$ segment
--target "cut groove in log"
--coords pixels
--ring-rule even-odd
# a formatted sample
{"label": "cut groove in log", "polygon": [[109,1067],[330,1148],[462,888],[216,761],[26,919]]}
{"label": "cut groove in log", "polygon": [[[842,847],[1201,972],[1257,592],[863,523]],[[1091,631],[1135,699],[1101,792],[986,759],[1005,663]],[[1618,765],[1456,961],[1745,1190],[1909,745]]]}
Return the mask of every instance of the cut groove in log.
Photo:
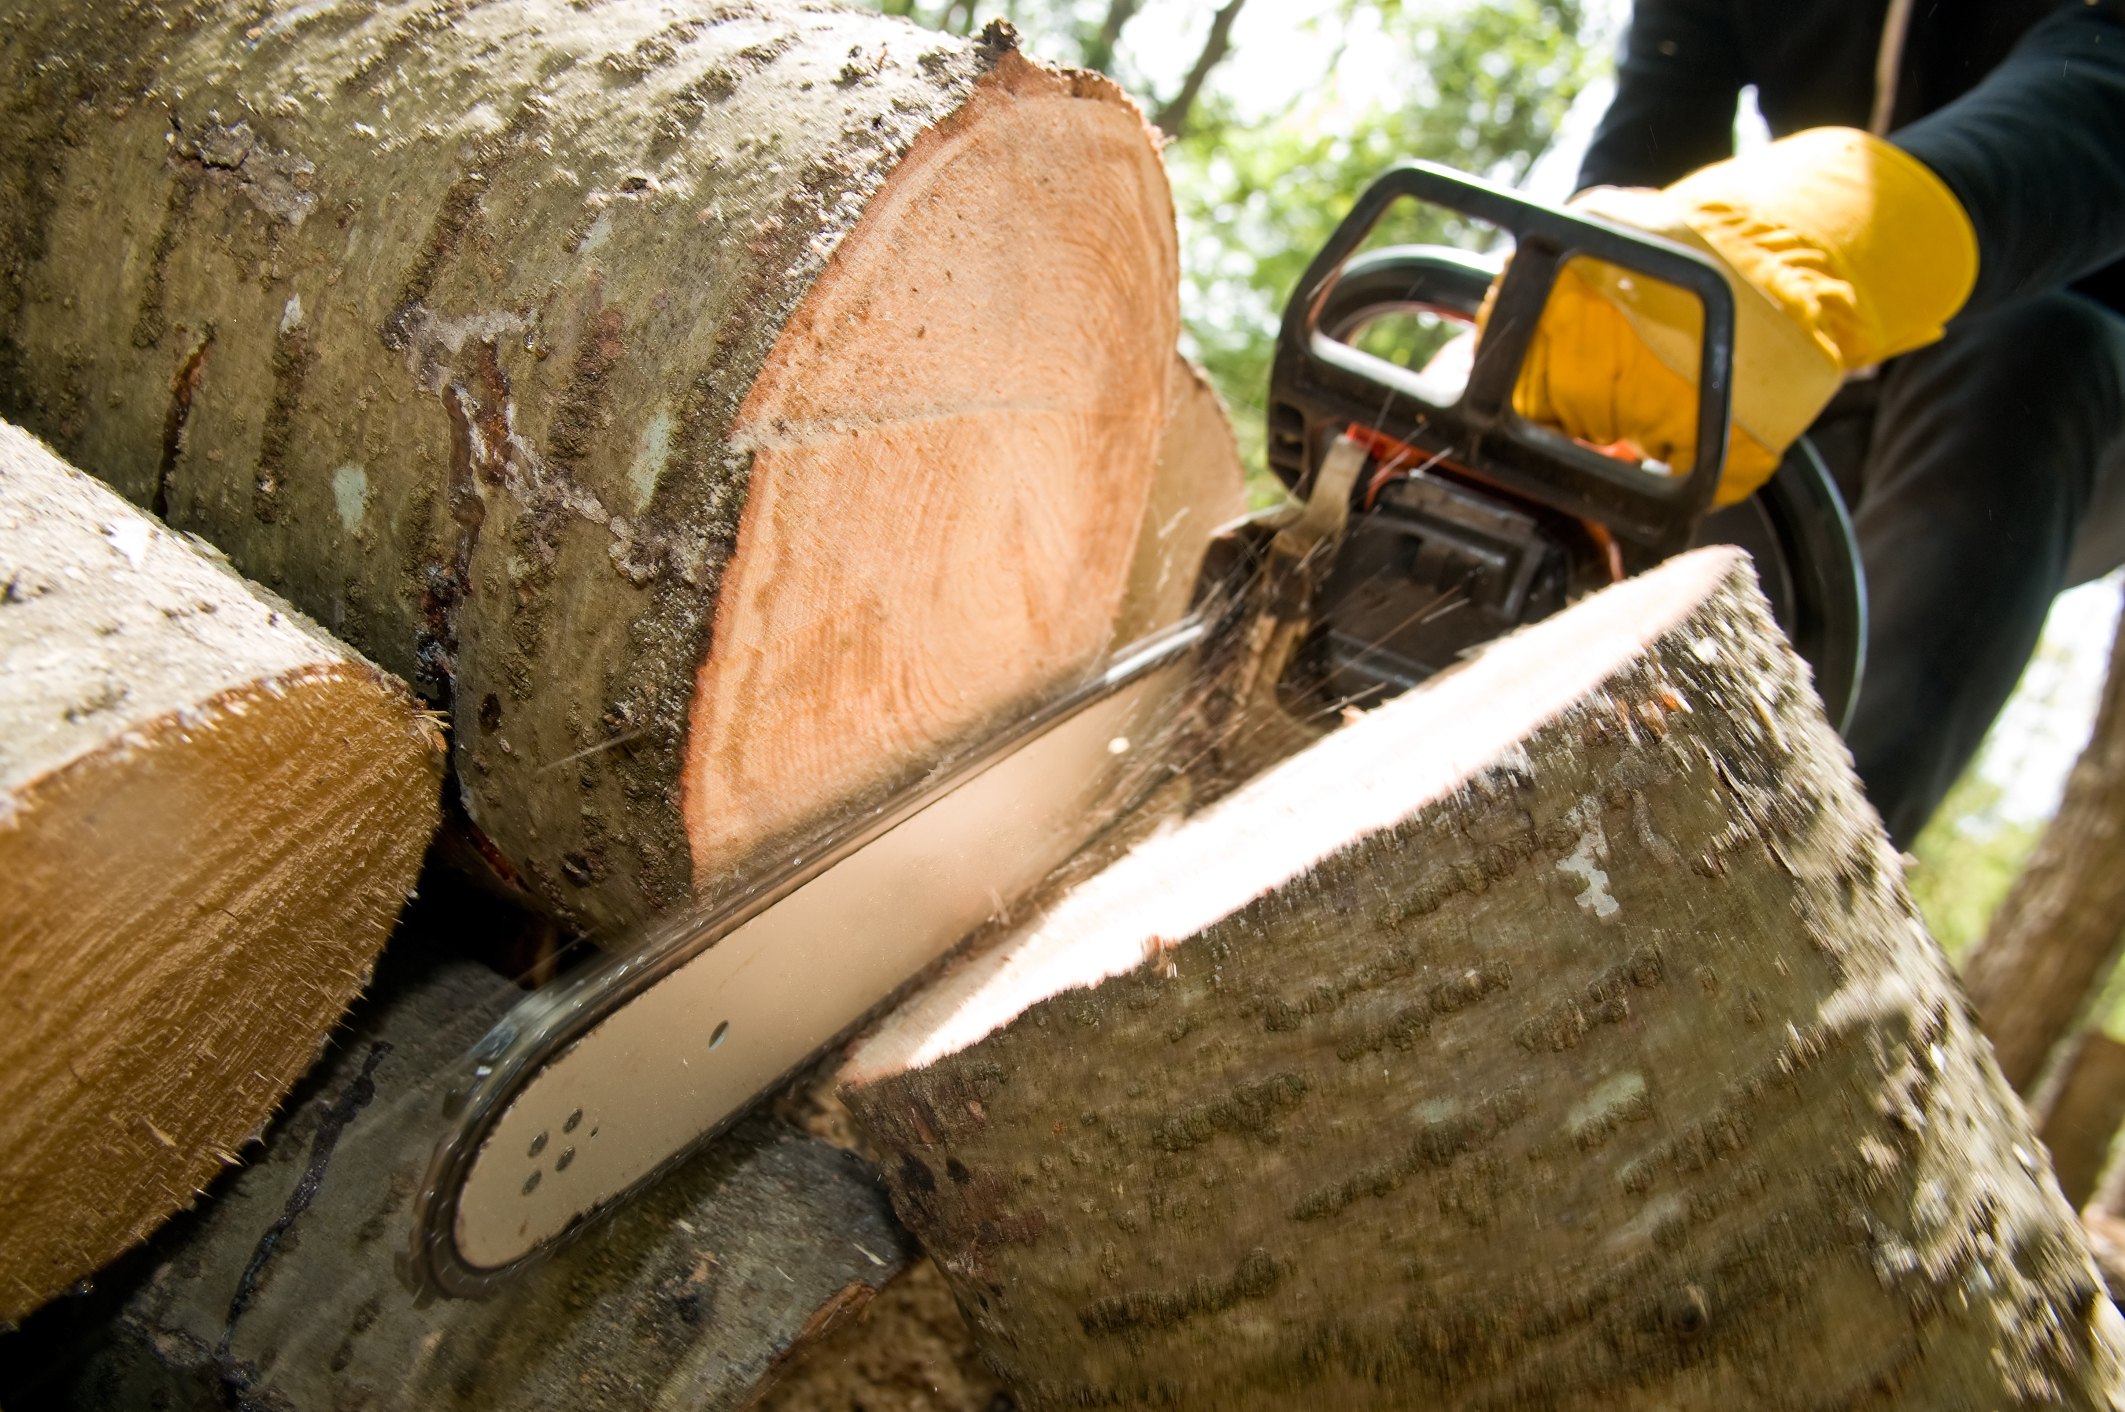
{"label": "cut groove in log", "polygon": [[90,9],[31,4],[0,60],[11,127],[0,135],[0,220],[13,317],[0,322],[0,405],[189,530],[450,707],[465,811],[541,902],[576,926],[604,932],[722,884],[755,849],[923,772],[997,718],[1082,670],[1109,645],[1157,458],[1178,319],[1172,210],[1152,132],[1110,82],[1025,61],[1006,25],[971,44],[877,16],[784,0],[679,7],[507,0],[449,8],[339,0],[267,16],[239,0],[205,0],[164,27],[155,8]]}
{"label": "cut groove in log", "polygon": [[10,1005],[0,1032],[0,1321],[15,1319],[109,1260],[180,1208],[254,1136],[364,981],[411,885],[438,815],[442,734],[401,686],[12,427],[0,427],[0,909],[0,990]]}
{"label": "cut groove in log", "polygon": [[848,1061],[842,1091],[895,1197],[1024,1407],[1714,1407],[2114,1405],[2120,1323],[2027,1126],[1898,880],[1896,860],[1739,554],[1712,549],[1608,591],[1346,727],[1137,850],[888,1020]]}
{"label": "cut groove in log", "polygon": [[1192,605],[1198,576],[1214,531],[1245,513],[1247,504],[1245,472],[1228,413],[1204,373],[1185,358],[1175,354],[1169,375],[1168,418],[1160,443],[1159,464],[1139,532],[1114,636],[1124,644],[1178,621]]}

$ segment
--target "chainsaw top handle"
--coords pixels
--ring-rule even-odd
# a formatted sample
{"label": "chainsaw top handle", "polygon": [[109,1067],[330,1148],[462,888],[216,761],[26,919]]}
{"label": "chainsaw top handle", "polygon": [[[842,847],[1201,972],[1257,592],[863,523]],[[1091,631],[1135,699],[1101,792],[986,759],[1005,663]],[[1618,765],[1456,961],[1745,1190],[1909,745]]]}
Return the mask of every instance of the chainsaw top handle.
{"label": "chainsaw top handle", "polygon": [[[1330,443],[1349,426],[1366,428],[1466,467],[1521,497],[1608,527],[1618,538],[1657,558],[1681,549],[1710,504],[1723,468],[1729,427],[1735,314],[1732,290],[1710,260],[1676,243],[1539,202],[1435,165],[1413,162],[1389,169],[1366,190],[1312,262],[1286,309],[1272,368],[1268,447],[1271,466],[1296,491],[1307,493]],[[1694,469],[1686,476],[1670,475],[1608,455],[1516,415],[1512,395],[1549,293],[1565,262],[1583,255],[1680,288],[1696,298],[1703,309]],[[1406,198],[1443,208],[1508,231],[1516,244],[1477,347],[1469,378],[1457,396],[1444,396],[1420,372],[1365,352],[1345,340],[1370,309],[1428,305],[1469,318],[1488,283],[1488,269],[1478,260],[1428,248],[1385,251],[1351,259],[1391,205]]]}

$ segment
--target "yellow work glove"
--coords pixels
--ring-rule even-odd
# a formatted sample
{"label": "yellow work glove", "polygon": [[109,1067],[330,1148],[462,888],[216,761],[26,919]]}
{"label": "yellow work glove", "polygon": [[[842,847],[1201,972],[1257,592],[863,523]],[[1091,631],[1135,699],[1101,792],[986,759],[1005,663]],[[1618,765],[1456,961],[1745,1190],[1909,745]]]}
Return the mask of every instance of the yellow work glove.
{"label": "yellow work glove", "polygon": [[[1820,413],[1847,374],[1933,341],[1970,294],[1977,271],[1976,237],[1968,217],[1946,185],[1917,159],[1862,131],[1826,127],[1799,133],[1749,154],[1708,166],[1664,190],[1595,188],[1574,199],[1572,209],[1667,237],[1709,256],[1730,280],[1737,307],[1732,431],[1717,503],[1738,502],[1770,477],[1787,448]],[[1514,395],[1519,413],[1595,444],[1626,442],[1682,473],[1693,465],[1701,316],[1694,296],[1584,256],[1565,265],[1551,293]]]}

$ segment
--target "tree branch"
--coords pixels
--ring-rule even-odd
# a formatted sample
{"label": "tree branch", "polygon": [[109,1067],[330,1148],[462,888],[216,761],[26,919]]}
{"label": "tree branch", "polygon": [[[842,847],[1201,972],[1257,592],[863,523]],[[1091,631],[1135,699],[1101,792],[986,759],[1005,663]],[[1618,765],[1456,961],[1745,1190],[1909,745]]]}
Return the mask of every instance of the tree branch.
{"label": "tree branch", "polygon": [[1083,48],[1082,63],[1085,68],[1107,73],[1112,67],[1120,33],[1141,7],[1142,0],[1111,0],[1099,31]]}
{"label": "tree branch", "polygon": [[2059,809],[1988,927],[1985,938],[1964,964],[1964,984],[1994,1045],[2002,1072],[2017,1089],[2028,1094],[2050,1055],[2115,963],[2125,916],[2125,614],[2121,617],[2102,700],[2090,739],[2070,774]]}
{"label": "tree branch", "polygon": [[1183,84],[1170,101],[1161,108],[1154,120],[1156,126],[1170,138],[1179,138],[1183,133],[1192,109],[1209,74],[1229,54],[1231,29],[1246,0],[1228,0],[1215,14],[1204,44]]}

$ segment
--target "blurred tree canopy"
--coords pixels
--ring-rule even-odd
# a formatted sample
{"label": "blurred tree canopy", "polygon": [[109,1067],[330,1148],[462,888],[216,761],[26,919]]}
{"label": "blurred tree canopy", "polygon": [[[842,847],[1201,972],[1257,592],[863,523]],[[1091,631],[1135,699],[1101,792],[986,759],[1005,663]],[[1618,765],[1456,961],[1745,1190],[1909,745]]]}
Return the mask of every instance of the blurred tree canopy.
{"label": "blurred tree canopy", "polygon": [[[1595,54],[1584,0],[905,0],[873,0],[883,9],[934,27],[967,33],[999,14],[1018,27],[1030,52],[1052,61],[1108,71],[1135,95],[1166,134],[1181,240],[1185,350],[1204,364],[1229,405],[1250,469],[1260,470],[1269,363],[1282,307],[1308,262],[1368,180],[1399,159],[1426,158],[1509,183],[1520,179],[1550,142],[1567,108],[1605,57]],[[1482,245],[1483,235],[1410,208],[1393,214],[1376,239]]]}

